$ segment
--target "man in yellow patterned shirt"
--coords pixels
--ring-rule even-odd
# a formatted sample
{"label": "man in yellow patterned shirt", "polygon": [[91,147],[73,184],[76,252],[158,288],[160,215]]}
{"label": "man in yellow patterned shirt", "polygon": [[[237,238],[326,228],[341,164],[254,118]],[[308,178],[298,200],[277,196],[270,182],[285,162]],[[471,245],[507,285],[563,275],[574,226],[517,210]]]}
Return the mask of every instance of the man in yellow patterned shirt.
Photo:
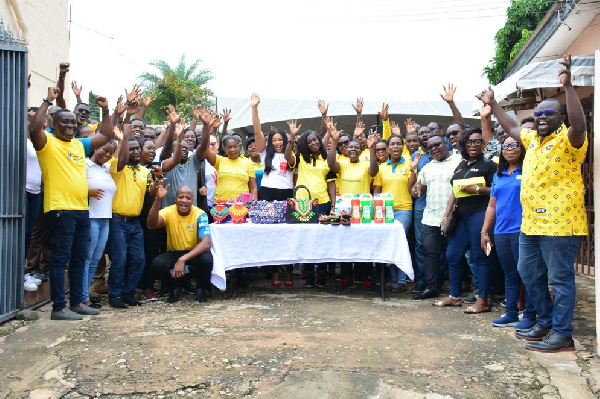
{"label": "man in yellow patterned shirt", "polygon": [[[572,321],[575,302],[575,291],[574,264],[583,236],[587,235],[587,219],[583,195],[584,187],[580,169],[586,156],[588,144],[584,112],[571,81],[571,55],[564,57],[559,75],[560,82],[565,89],[567,114],[571,125],[568,129],[565,125],[565,106],[559,101],[552,98],[542,101],[536,108],[534,115],[535,130],[521,128],[518,123],[505,113],[495,100],[492,89],[483,92],[478,96],[485,104],[489,104],[505,132],[515,139],[520,140],[527,151],[524,161],[521,190],[521,201],[523,208],[523,219],[519,244],[518,270],[538,314],[537,323],[531,330],[517,331],[516,337],[528,341],[526,349],[544,352],[574,351]],[[555,299],[553,304],[547,285],[553,288]]]}

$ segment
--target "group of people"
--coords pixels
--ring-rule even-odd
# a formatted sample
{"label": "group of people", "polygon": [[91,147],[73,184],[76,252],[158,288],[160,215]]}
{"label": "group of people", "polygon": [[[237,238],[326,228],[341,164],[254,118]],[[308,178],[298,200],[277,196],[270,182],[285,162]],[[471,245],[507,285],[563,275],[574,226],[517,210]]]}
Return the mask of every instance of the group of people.
{"label": "group of people", "polygon": [[[133,293],[140,288],[148,301],[167,294],[169,303],[177,301],[183,288],[190,292],[191,278],[196,278],[195,299],[203,303],[209,294],[212,265],[209,209],[246,193],[265,201],[287,200],[296,186],[305,186],[318,201],[318,213],[325,216],[335,211],[336,194],[393,194],[395,220],[401,223],[414,252],[415,284],[411,290],[415,301],[439,297],[448,271],[450,283],[449,296],[432,305],[457,307],[471,301],[464,314],[490,312],[492,294],[504,294],[506,313],[492,323],[499,327],[516,327],[516,337],[528,341],[527,349],[555,352],[574,349],[571,324],[575,302],[574,262],[582,236],[588,234],[581,168],[588,146],[584,113],[570,80],[570,57],[566,57],[559,75],[566,94],[566,107],[556,99],[546,99],[537,106],[533,117],[517,123],[496,103],[492,89],[482,91],[481,128],[466,125],[453,100],[456,88],[450,84],[441,95],[451,108],[455,122],[446,129],[434,121],[422,127],[408,119],[403,133],[398,124],[388,119],[388,106],[384,103],[379,114],[381,125],[367,129],[362,119],[363,99],[352,104],[358,117],[353,135],[339,131],[324,101],[317,103],[322,116],[321,131],[303,130],[296,120],[287,121],[288,130],[273,128],[265,135],[259,117],[260,96],[251,94],[253,137],[244,143],[240,135],[227,133],[231,109],[219,114],[197,105],[189,127],[172,105],[167,111],[168,120],[162,128],[147,127],[142,119],[153,96],[143,96],[138,86],[120,98],[111,116],[106,98],[95,97],[102,112],[102,122],[90,121],[89,105],[79,101],[71,113],[62,98],[68,64],[62,64],[57,87],[48,89],[48,96],[30,118],[28,148],[27,243],[36,224],[43,182],[43,212],[51,243],[50,280],[53,309],[51,319],[72,320],[99,313],[100,304],[88,294],[98,263],[106,252],[111,263],[108,279],[109,305],[116,308],[141,305]],[[372,264],[342,263],[337,283],[342,286],[357,281],[368,287],[375,270]],[[303,265],[307,287],[323,286],[334,264]],[[408,290],[406,274],[395,265],[389,264],[389,291],[400,293]],[[280,274],[285,268],[284,286],[294,286],[292,264],[268,267],[273,286],[281,286]],[[70,286],[70,307],[65,303],[65,271],[68,267]],[[463,296],[467,274],[471,274],[475,292]],[[38,180],[37,190],[31,190],[30,177]],[[547,285],[553,288],[555,299],[553,304]],[[77,97],[82,88],[72,85]],[[160,290],[153,289],[157,280],[161,281]],[[570,127],[563,125],[568,112]],[[491,114],[499,121],[494,127]]]}

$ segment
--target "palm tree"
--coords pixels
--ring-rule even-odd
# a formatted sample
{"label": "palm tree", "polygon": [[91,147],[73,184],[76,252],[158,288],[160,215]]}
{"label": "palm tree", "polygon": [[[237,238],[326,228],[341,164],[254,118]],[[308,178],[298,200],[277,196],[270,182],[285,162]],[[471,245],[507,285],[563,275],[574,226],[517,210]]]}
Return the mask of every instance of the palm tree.
{"label": "palm tree", "polygon": [[161,80],[170,73],[174,73],[180,81],[193,83],[197,87],[201,87],[214,77],[208,69],[203,69],[196,71],[201,62],[201,59],[196,59],[188,68],[185,63],[185,55],[182,55],[177,65],[173,69],[165,60],[152,60],[149,64],[157,69],[162,76],[157,75],[149,72],[145,72],[138,77],[142,86],[148,90],[154,90]]}

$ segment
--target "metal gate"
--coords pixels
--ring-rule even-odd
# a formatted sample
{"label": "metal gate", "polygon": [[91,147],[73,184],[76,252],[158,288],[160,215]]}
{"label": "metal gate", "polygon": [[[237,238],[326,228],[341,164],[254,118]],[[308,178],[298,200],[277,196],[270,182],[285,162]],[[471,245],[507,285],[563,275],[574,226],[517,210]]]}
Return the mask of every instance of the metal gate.
{"label": "metal gate", "polygon": [[25,258],[24,245],[25,184],[27,109],[27,50],[20,39],[15,39],[10,29],[6,29],[0,20],[0,322],[12,317],[23,304],[24,262]]}

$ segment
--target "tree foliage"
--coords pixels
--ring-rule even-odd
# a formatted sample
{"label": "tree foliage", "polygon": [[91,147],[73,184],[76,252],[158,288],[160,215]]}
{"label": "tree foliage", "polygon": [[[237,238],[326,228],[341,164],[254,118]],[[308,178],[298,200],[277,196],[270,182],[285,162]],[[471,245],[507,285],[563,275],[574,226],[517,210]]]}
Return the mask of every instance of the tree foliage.
{"label": "tree foliage", "polygon": [[99,121],[101,113],[100,112],[100,108],[96,103],[95,99],[96,95],[93,91],[90,90],[88,96],[88,103],[90,110],[90,120],[94,120]]}
{"label": "tree foliage", "polygon": [[497,84],[501,79],[503,74],[515,56],[523,46],[527,39],[536,28],[547,12],[552,6],[555,1],[551,0],[512,0],[510,5],[507,10],[507,20],[505,26],[497,32],[494,39],[496,47],[494,57],[483,70],[483,76],[487,77],[491,84]]}
{"label": "tree foliage", "polygon": [[165,119],[165,111],[170,103],[179,112],[183,112],[184,117],[190,122],[192,115],[192,111],[197,103],[208,107],[212,106],[212,92],[204,85],[213,78],[209,69],[199,69],[201,59],[196,60],[188,67],[185,62],[185,55],[182,55],[177,65],[173,68],[163,60],[155,60],[148,63],[158,70],[158,74],[149,72],[145,72],[138,77],[141,86],[147,91],[154,93],[154,99],[146,112],[146,119],[153,124],[162,124]]}

